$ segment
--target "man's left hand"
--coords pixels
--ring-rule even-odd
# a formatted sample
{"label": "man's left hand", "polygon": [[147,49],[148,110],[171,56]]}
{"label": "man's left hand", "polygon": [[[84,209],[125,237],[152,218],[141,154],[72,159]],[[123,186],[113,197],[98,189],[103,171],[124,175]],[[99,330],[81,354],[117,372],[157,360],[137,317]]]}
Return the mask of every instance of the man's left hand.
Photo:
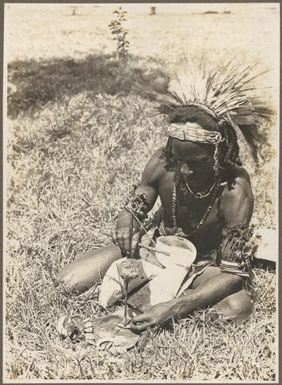
{"label": "man's left hand", "polygon": [[136,332],[141,332],[150,327],[162,324],[172,318],[174,314],[171,309],[171,305],[169,302],[165,302],[152,306],[143,313],[133,318],[130,325],[130,329]]}

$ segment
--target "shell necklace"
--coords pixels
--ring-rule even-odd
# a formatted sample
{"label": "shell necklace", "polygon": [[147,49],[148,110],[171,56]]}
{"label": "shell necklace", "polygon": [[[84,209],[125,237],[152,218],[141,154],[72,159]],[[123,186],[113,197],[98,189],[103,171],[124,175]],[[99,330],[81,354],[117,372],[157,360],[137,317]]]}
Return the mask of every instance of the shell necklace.
{"label": "shell necklace", "polygon": [[183,180],[182,182],[184,183],[185,187],[189,193],[193,196],[193,198],[197,199],[201,199],[205,198],[210,195],[212,191],[215,187],[217,183],[217,181],[214,182],[209,189],[205,191],[201,191],[193,192],[189,185],[187,181]]}
{"label": "shell necklace", "polygon": [[[176,206],[177,198],[176,185],[174,181],[174,183],[172,195],[172,203],[171,207],[172,209],[171,216],[173,227],[174,230],[175,228],[175,234],[178,235],[185,237],[188,237],[196,233],[203,224],[207,218],[212,208],[216,198],[221,182],[220,178],[219,177],[212,187],[209,192],[208,195],[212,192],[209,205],[208,206],[202,218],[194,229],[188,234],[184,233],[181,229],[179,229],[177,225],[176,212]],[[198,199],[200,198],[195,198]]]}
{"label": "shell necklace", "polygon": [[187,191],[196,199],[201,199],[205,198],[210,195],[212,191],[215,187],[218,181],[218,179],[217,178],[213,184],[212,184],[210,188],[205,191],[201,191],[193,192],[188,183],[184,178],[181,173],[181,170],[178,162],[177,160],[177,165],[180,176],[180,179],[183,184],[184,182],[184,185]]}

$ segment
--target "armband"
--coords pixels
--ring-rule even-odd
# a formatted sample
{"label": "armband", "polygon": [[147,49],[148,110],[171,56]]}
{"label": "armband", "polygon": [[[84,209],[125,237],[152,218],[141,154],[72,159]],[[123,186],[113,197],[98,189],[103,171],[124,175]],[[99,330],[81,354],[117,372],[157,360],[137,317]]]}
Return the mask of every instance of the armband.
{"label": "armband", "polygon": [[147,218],[147,214],[149,206],[148,202],[148,198],[147,194],[143,192],[143,193],[136,194],[136,195],[128,200],[124,207],[127,211],[131,213],[141,221],[145,220]]}
{"label": "armband", "polygon": [[254,225],[235,224],[237,225],[229,225],[224,228],[222,234],[222,241],[218,251],[218,263],[221,270],[227,272],[233,273],[245,277],[252,278],[253,274],[252,271],[254,256],[256,245],[252,238],[254,230]]}

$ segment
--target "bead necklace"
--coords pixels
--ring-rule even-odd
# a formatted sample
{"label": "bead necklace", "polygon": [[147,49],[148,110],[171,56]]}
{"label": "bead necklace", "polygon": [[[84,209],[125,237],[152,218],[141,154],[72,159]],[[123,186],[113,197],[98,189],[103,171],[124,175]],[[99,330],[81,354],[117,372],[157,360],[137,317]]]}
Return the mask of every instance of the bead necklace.
{"label": "bead necklace", "polygon": [[202,218],[194,230],[188,234],[185,233],[177,227],[176,210],[176,203],[177,197],[176,188],[176,184],[174,183],[172,195],[172,219],[173,229],[175,229],[176,233],[174,234],[186,237],[188,237],[196,233],[203,224],[207,218],[212,208],[216,198],[219,188],[221,184],[220,177],[215,183],[213,187],[214,187],[213,192],[211,196],[210,202]]}
{"label": "bead necklace", "polygon": [[215,187],[217,183],[217,181],[214,182],[210,188],[206,191],[201,191],[193,192],[188,183],[184,179],[182,180],[188,192],[196,199],[201,199],[205,198],[210,195],[212,191]]}
{"label": "bead necklace", "polygon": [[201,191],[193,192],[188,183],[182,176],[181,174],[181,170],[179,166],[179,164],[177,161],[177,165],[179,172],[181,176],[180,178],[181,180],[184,184],[187,191],[196,199],[201,199],[205,198],[210,195],[212,191],[215,187],[217,183],[217,178],[215,181],[208,190],[204,191]]}

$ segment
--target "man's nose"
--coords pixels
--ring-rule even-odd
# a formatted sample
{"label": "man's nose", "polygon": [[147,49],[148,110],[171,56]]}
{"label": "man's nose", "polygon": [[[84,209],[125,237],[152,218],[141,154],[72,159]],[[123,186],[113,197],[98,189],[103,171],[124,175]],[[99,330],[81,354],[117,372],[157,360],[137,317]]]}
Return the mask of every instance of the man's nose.
{"label": "man's nose", "polygon": [[188,164],[184,163],[185,164],[182,164],[181,168],[181,172],[183,175],[184,176],[188,177],[194,174],[194,172]]}

